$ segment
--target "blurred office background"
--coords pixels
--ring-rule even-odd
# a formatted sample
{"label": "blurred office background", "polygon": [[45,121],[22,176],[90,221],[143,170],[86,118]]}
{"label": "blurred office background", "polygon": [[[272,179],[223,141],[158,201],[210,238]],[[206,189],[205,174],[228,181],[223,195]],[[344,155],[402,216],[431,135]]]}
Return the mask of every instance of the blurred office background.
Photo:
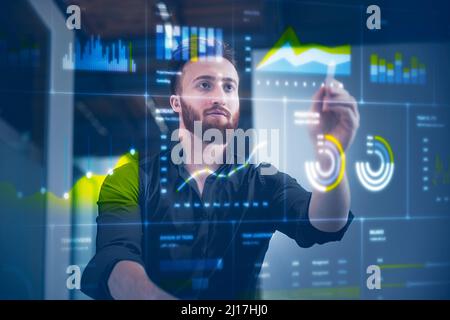
{"label": "blurred office background", "polygon": [[[313,156],[305,127],[300,119],[310,104],[308,100],[322,83],[327,73],[321,58],[325,53],[346,53],[349,61],[336,67],[336,77],[358,101],[361,115],[361,126],[354,144],[347,154],[347,168],[352,190],[352,210],[357,217],[341,242],[301,249],[290,239],[277,232],[273,237],[258,279],[263,298],[298,299],[450,299],[450,86],[448,80],[450,69],[450,7],[446,1],[380,1],[376,3],[381,9],[381,30],[369,30],[366,25],[368,3],[363,1],[225,0],[154,1],[150,0],[21,0],[1,2],[0,10],[0,299],[87,299],[76,287],[77,267],[81,272],[95,251],[96,203],[102,181],[111,170],[144,154],[156,154],[165,146],[179,120],[171,111],[168,100],[172,58],[171,44],[192,34],[226,41],[235,48],[240,76],[241,116],[240,128],[275,128],[281,131],[279,168],[295,177],[306,188],[311,189],[303,165]],[[374,169],[386,161],[396,165],[392,176],[378,191],[375,184],[364,184],[354,165],[367,160]],[[288,46],[317,49],[308,68],[296,67],[281,55]],[[393,159],[374,159],[367,154],[367,136],[382,136],[392,150]],[[381,265],[382,290],[368,290],[366,267],[373,264]],[[66,8],[77,4],[81,10],[81,30],[68,30]],[[264,65],[263,59],[273,58],[278,51],[280,60]]]}

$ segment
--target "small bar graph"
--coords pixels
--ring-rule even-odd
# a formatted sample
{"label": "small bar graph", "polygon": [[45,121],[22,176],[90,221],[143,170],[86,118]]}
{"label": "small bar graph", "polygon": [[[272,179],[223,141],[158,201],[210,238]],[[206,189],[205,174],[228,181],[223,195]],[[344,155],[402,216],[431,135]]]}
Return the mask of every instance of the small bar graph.
{"label": "small bar graph", "polygon": [[[186,61],[190,60],[194,61],[221,57],[223,53],[220,44],[223,40],[223,30],[218,28],[195,27],[181,26],[168,24],[162,25],[156,25],[156,58],[159,60],[167,60]],[[180,45],[181,43],[186,47],[181,50],[176,50]]]}
{"label": "small bar graph", "polygon": [[68,53],[63,57],[62,64],[64,70],[104,71],[111,72],[127,72],[132,73],[136,72],[136,64],[133,57],[132,45],[130,41],[128,44],[124,43],[120,40],[110,45],[104,45],[98,36],[96,39],[92,36],[89,41],[85,43],[82,50],[80,42],[76,39],[75,46],[75,51],[72,43],[69,43]]}
{"label": "small bar graph", "polygon": [[7,68],[14,68],[18,67],[31,68],[35,68],[39,67],[41,58],[41,51],[39,45],[32,40],[24,38],[17,42],[19,43],[12,44],[1,35],[0,36],[0,67]]}
{"label": "small bar graph", "polygon": [[372,83],[389,84],[405,84],[426,85],[426,66],[418,60],[415,56],[411,56],[409,65],[404,64],[402,53],[396,52],[394,58],[394,63],[390,62],[376,54],[372,54],[370,57],[370,80]]}

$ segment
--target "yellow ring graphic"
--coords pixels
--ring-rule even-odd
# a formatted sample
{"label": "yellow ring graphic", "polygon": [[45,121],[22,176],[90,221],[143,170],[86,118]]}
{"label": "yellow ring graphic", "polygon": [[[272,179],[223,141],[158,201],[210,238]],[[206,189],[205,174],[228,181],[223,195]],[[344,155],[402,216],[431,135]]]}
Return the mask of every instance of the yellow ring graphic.
{"label": "yellow ring graphic", "polygon": [[332,184],[326,187],[325,191],[328,192],[332,190],[337,187],[344,177],[345,170],[346,164],[346,158],[345,153],[340,142],[333,136],[329,134],[325,134],[327,135],[324,135],[325,139],[335,144],[339,152],[339,154],[341,158],[341,165],[339,170],[339,174],[335,182]]}

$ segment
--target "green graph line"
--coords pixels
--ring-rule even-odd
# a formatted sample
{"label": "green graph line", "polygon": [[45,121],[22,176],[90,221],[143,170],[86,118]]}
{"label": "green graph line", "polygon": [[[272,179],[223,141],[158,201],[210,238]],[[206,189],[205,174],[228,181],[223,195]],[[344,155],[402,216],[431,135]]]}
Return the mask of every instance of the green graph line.
{"label": "green graph line", "polygon": [[133,62],[132,57],[132,45],[130,41],[129,43],[129,71],[132,72],[132,60]]}
{"label": "green graph line", "polygon": [[380,269],[394,269],[419,268],[423,268],[426,266],[423,264],[381,264],[383,265],[379,265]]}

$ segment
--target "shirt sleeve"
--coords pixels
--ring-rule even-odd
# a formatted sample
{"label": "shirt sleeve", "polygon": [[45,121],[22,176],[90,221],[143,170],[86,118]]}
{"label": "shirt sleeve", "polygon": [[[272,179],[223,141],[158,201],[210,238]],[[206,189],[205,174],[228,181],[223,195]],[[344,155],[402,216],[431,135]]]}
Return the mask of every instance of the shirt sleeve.
{"label": "shirt sleeve", "polygon": [[333,241],[340,241],[343,237],[354,217],[350,210],[347,221],[344,227],[336,232],[325,232],[318,229],[313,226],[309,218],[309,206],[312,193],[305,190],[295,179],[288,175],[279,171],[272,175],[262,175],[261,177],[271,197],[271,210],[272,218],[277,220],[276,229],[285,234],[296,241],[299,246],[305,248],[310,247],[315,244],[322,244]]}
{"label": "shirt sleeve", "polygon": [[142,256],[142,227],[139,203],[139,181],[138,162],[134,161],[114,170],[112,175],[107,176],[101,188],[98,203],[96,250],[95,256],[90,260],[83,273],[81,283],[81,291],[95,299],[112,299],[107,283],[109,276],[116,263],[123,260],[127,260],[134,261],[143,265]]}

